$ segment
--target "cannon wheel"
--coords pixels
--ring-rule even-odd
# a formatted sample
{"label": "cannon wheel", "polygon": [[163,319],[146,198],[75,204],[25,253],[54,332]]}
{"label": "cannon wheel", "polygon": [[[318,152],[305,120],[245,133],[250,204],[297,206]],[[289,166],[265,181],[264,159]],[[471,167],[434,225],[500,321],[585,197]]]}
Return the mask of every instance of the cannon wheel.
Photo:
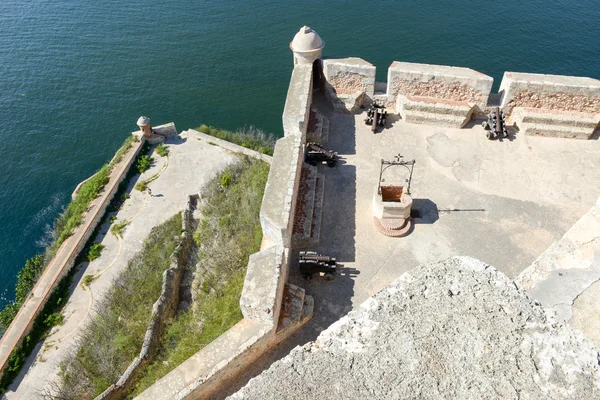
{"label": "cannon wheel", "polygon": [[335,167],[336,163],[336,161],[327,161],[327,163],[328,167],[333,168],[331,167]]}
{"label": "cannon wheel", "polygon": [[307,281],[308,281],[312,280],[312,276],[313,277],[311,273],[303,273],[302,276],[303,279]]}
{"label": "cannon wheel", "polygon": [[490,140],[494,139],[494,135],[492,131],[491,130],[487,132],[486,133],[486,137]]}
{"label": "cannon wheel", "polygon": [[482,122],[482,127],[487,130],[488,128],[489,130],[489,125],[487,121],[483,121],[485,122]]}
{"label": "cannon wheel", "polygon": [[334,274],[332,272],[328,272],[324,274],[324,278],[328,281],[332,281],[334,278]]}

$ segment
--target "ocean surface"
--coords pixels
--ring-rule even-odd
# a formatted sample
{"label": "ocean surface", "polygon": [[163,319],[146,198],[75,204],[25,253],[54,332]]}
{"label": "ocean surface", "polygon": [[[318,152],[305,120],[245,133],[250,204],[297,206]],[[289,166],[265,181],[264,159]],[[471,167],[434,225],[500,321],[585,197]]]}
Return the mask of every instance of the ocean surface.
{"label": "ocean surface", "polygon": [[378,81],[386,81],[387,68],[393,60],[471,67],[494,77],[496,90],[504,71],[530,72],[600,77],[600,0],[586,0],[422,1],[353,1],[343,0],[290,2],[249,0],[243,1],[40,0],[1,0],[0,5],[0,269],[0,305],[13,298],[17,273],[28,258],[40,251],[45,232],[65,207],[75,186],[102,166],[131,132],[139,115],[148,115],[155,125],[174,121],[179,131],[204,123],[233,130],[249,124],[282,136],[281,114],[293,64],[289,43],[302,25],[310,25],[326,41],[324,56],[359,56],[378,66]]}

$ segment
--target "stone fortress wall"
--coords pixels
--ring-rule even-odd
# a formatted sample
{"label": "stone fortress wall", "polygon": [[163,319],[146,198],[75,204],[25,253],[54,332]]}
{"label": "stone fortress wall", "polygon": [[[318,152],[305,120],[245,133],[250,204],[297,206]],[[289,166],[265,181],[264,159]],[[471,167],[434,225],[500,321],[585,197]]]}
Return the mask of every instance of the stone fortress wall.
{"label": "stone fortress wall", "polygon": [[475,116],[488,112],[492,106],[500,106],[504,111],[510,124],[515,124],[524,134],[557,137],[587,139],[591,138],[600,121],[600,80],[591,78],[510,72],[505,72],[498,95],[491,93],[494,78],[468,68],[403,62],[393,62],[388,69],[388,79],[385,92],[378,92],[373,88],[380,86],[375,80],[376,67],[361,58],[324,58],[322,62],[326,93],[338,111],[357,112],[363,104],[376,99],[392,108],[405,122],[460,128],[468,124]]}
{"label": "stone fortress wall", "polygon": [[[595,88],[600,86],[600,81],[591,78],[557,77],[551,75],[506,73],[500,91],[500,103],[494,104],[492,92],[493,78],[468,68],[399,62],[395,62],[388,68],[388,84],[376,83],[376,66],[357,57],[341,58],[321,58],[324,43],[316,33],[304,26],[289,45],[294,53],[294,64],[282,118],[284,135],[276,144],[260,213],[263,241],[260,252],[253,254],[250,258],[240,304],[244,319],[141,394],[137,399],[177,399],[208,398],[275,344],[291,334],[312,316],[312,298],[303,294],[303,289],[286,284],[291,261],[293,224],[297,201],[313,92],[314,87],[320,87],[338,112],[359,112],[361,107],[375,100],[384,103],[408,122],[462,128],[477,114],[489,111],[490,106],[507,104],[510,100],[515,107],[507,109],[509,118],[511,110],[526,106],[542,112],[549,110],[549,102],[527,103],[520,100],[525,96],[516,89],[528,88],[527,94],[561,99],[566,96],[587,106],[583,109],[595,119],[593,128],[588,122],[586,139],[590,137],[600,120],[600,93]],[[302,293],[299,297],[304,307],[297,315],[297,319],[287,323],[280,316],[284,301],[290,293]],[[582,111],[571,106],[563,105],[564,111],[569,113]],[[563,137],[581,137],[566,131]],[[511,83],[515,76],[519,77],[518,83]],[[533,82],[549,82],[541,86]]]}
{"label": "stone fortress wall", "polygon": [[[261,207],[260,218],[263,235],[261,250],[250,257],[240,303],[244,318],[214,341],[184,362],[141,394],[135,399],[186,399],[209,398],[238,374],[246,369],[272,346],[289,336],[312,317],[312,298],[305,295],[303,289],[287,283],[289,265],[291,261],[292,231],[297,198],[312,96],[313,80],[312,64],[297,64],[292,73],[283,115],[284,137],[277,140]],[[286,310],[286,318],[280,318],[282,309]],[[229,143],[229,147],[240,147]],[[264,157],[256,152],[258,158]],[[247,153],[247,149],[239,148]]]}

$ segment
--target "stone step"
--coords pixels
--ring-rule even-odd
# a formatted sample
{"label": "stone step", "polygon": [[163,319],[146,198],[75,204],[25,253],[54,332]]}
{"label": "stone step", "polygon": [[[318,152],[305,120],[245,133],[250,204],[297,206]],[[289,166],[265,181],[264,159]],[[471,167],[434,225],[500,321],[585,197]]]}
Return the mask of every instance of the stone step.
{"label": "stone step", "polygon": [[292,242],[294,246],[299,247],[307,245],[311,236],[312,222],[314,211],[317,180],[317,167],[304,163],[302,167],[298,192],[298,196],[296,204],[292,234]]}
{"label": "stone step", "polygon": [[412,218],[405,219],[399,218],[394,219],[388,218],[384,219],[380,219],[374,216],[374,224],[378,232],[386,236],[391,237],[402,237],[408,235],[412,230],[414,224]]}
{"label": "stone step", "polygon": [[330,123],[328,118],[321,113],[317,110],[311,107],[309,117],[309,121],[306,138],[307,142],[315,142],[321,144],[326,144],[328,139]]}
{"label": "stone step", "polygon": [[315,192],[315,203],[313,209],[313,214],[311,220],[311,232],[309,241],[311,245],[319,244],[320,236],[321,226],[323,211],[324,198],[325,184],[325,176],[322,174],[318,174],[317,177]]}
{"label": "stone step", "polygon": [[423,124],[432,125],[455,128],[462,128],[469,120],[469,116],[460,116],[448,114],[442,114],[422,112],[412,111],[401,112],[401,116],[405,122],[417,124]]}
{"label": "stone step", "polygon": [[560,138],[570,138],[587,140],[594,134],[594,128],[574,127],[556,125],[523,123],[519,123],[518,126],[520,132],[526,135],[551,137]]}
{"label": "stone step", "polygon": [[289,283],[285,284],[279,322],[277,329],[278,333],[282,331],[290,328],[304,321],[312,316],[314,309],[314,299],[306,294],[304,289],[298,286]]}
{"label": "stone step", "polygon": [[404,96],[401,100],[401,108],[406,112],[417,112],[458,116],[464,118],[471,113],[472,107],[467,103],[440,99],[411,96]]}
{"label": "stone step", "polygon": [[529,108],[518,107],[513,110],[512,118],[517,124],[524,123],[538,125],[545,125],[575,127],[587,128],[594,130],[598,125],[600,121],[600,114],[591,114],[572,112],[565,112],[544,110]]}

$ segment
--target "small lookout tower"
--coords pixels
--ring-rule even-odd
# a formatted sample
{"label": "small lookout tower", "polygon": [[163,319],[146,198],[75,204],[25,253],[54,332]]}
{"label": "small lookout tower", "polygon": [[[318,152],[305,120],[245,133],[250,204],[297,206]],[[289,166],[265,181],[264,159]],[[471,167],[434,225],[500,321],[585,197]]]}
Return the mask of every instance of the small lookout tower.
{"label": "small lookout tower", "polygon": [[324,46],[324,42],[318,34],[308,26],[303,26],[295,36],[293,40],[290,44],[290,48],[294,54],[294,65],[301,64],[313,64],[315,61],[320,59],[322,55],[322,50]]}

